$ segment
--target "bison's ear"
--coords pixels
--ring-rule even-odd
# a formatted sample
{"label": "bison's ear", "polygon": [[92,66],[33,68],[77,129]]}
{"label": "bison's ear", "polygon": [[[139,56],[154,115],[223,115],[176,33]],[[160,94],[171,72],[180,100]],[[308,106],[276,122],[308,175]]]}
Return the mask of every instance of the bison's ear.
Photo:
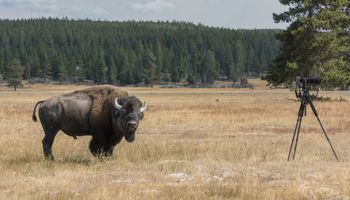
{"label": "bison's ear", "polygon": [[141,120],[142,119],[144,118],[144,113],[142,111],[139,116]]}
{"label": "bison's ear", "polygon": [[140,112],[143,113],[147,108],[147,104],[145,101],[144,103],[140,109]]}

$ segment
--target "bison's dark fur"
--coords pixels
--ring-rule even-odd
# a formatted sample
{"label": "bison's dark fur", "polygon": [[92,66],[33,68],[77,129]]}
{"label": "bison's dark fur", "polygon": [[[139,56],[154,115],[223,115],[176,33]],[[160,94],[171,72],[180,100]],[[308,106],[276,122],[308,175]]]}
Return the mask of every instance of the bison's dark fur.
{"label": "bison's dark fur", "polygon": [[[135,141],[135,133],[138,126],[139,120],[143,118],[143,112],[146,107],[138,98],[129,96],[127,92],[114,86],[96,86],[90,88],[59,96],[44,101],[40,101],[35,105],[32,117],[33,121],[37,121],[35,113],[37,107],[39,104],[39,115],[41,123],[46,136],[42,139],[44,154],[46,158],[53,159],[52,150],[52,145],[56,135],[59,130],[75,138],[78,136],[91,135],[92,139],[89,146],[91,153],[96,156],[99,155],[108,156],[112,155],[114,146],[121,141],[123,137],[129,142]],[[117,98],[117,103],[114,102]]]}

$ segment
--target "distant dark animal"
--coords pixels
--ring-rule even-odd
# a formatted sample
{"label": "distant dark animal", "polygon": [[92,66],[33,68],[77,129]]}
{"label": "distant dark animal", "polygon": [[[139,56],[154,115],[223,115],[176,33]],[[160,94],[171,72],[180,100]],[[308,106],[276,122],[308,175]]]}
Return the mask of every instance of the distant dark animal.
{"label": "distant dark animal", "polygon": [[139,99],[133,96],[129,96],[127,92],[118,88],[118,87],[106,85],[107,86],[97,86],[55,97],[44,101],[40,101],[35,105],[32,117],[33,121],[37,121],[35,113],[39,104],[39,116],[45,135],[42,141],[44,154],[46,158],[53,159],[52,148],[55,136],[59,130],[72,137],[80,136],[91,135],[92,139],[89,145],[90,152],[95,156],[112,156],[114,147],[124,138],[129,142],[133,142],[135,138],[135,133],[147,107],[146,103],[142,103]]}

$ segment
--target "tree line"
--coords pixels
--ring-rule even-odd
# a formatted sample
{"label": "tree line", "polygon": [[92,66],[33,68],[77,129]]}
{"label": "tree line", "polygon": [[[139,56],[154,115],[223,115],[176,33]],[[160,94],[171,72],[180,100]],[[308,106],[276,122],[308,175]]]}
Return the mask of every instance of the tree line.
{"label": "tree line", "polygon": [[60,81],[75,81],[92,80],[96,83],[125,84],[135,84],[139,83],[152,84],[156,82],[177,82],[181,81],[211,83],[215,80],[225,80],[236,81],[243,75],[258,74],[265,73],[275,57],[279,52],[279,42],[273,37],[279,30],[236,30],[224,28],[217,28],[184,22],[145,22],[133,21],[121,22],[81,20],[43,18],[41,19],[7,20],[0,20],[0,73],[6,78],[6,70],[13,59],[17,59],[24,68],[23,78],[28,79],[35,77]]}

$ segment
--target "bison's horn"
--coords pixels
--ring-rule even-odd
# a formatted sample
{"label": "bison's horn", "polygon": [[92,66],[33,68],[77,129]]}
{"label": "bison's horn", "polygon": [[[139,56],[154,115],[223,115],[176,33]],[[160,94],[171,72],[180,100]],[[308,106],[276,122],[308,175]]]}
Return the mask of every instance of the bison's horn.
{"label": "bison's horn", "polygon": [[114,107],[118,110],[119,110],[123,107],[118,103],[118,98],[116,98],[114,103]]}
{"label": "bison's horn", "polygon": [[141,106],[140,112],[144,112],[147,108],[147,103],[145,101],[142,107]]}

